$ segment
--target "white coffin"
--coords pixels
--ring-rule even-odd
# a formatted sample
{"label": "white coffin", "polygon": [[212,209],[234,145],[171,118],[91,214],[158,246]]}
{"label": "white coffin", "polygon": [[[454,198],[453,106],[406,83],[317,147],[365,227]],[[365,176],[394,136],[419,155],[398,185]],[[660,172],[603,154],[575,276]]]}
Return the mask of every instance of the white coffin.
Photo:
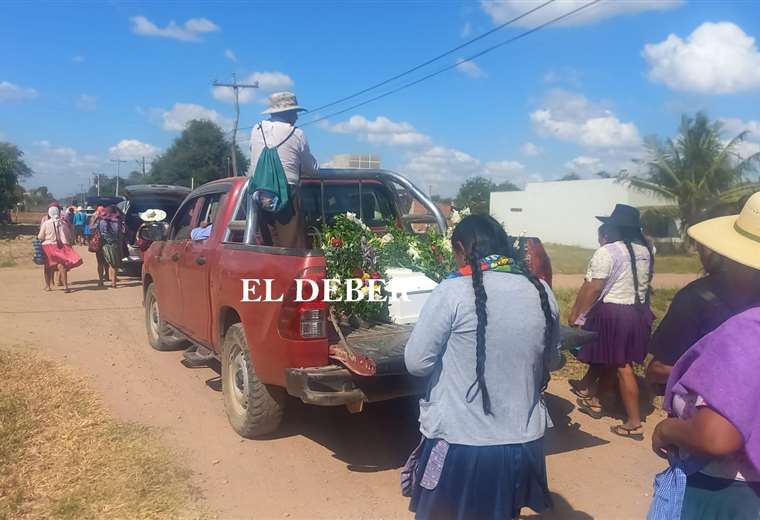
{"label": "white coffin", "polygon": [[[400,324],[410,324],[416,322],[421,311],[430,294],[437,285],[437,283],[423,274],[406,268],[390,268],[386,270],[388,280],[386,290],[394,296],[396,301],[389,301],[389,312],[392,322]],[[409,301],[404,301],[401,297],[404,291]]]}

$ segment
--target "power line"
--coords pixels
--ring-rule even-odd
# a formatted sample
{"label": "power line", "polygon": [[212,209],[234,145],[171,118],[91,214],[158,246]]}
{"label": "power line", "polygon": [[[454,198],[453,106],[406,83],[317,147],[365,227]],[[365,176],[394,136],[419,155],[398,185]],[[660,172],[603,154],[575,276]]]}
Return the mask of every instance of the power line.
{"label": "power line", "polygon": [[412,81],[379,95],[346,108],[304,123],[298,126],[304,127],[356,109],[360,107],[381,99],[422,82],[457,67],[463,63],[470,62],[490,52],[524,38],[548,26],[561,21],[574,15],[602,1],[603,0],[593,0],[564,14],[554,18],[533,28],[485,49],[467,58],[428,74],[416,80]]}
{"label": "power line", "polygon": [[557,0],[549,0],[497,26],[490,30],[463,43],[456,47],[392,77],[364,89],[358,92],[321,106],[309,111],[314,113],[354,98],[392,82],[402,77],[417,71],[478,41],[528,16],[552,3]]}

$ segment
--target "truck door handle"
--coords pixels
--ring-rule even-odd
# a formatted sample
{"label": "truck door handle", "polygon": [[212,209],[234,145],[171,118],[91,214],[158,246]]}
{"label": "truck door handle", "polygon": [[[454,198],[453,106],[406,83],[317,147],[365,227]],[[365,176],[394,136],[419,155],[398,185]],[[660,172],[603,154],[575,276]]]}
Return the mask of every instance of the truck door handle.
{"label": "truck door handle", "polygon": [[175,262],[177,262],[179,260],[180,256],[176,253],[175,253],[171,256],[171,260]]}
{"label": "truck door handle", "polygon": [[200,265],[204,265],[206,264],[206,260],[205,258],[201,256],[202,257],[197,257],[195,260],[196,264]]}

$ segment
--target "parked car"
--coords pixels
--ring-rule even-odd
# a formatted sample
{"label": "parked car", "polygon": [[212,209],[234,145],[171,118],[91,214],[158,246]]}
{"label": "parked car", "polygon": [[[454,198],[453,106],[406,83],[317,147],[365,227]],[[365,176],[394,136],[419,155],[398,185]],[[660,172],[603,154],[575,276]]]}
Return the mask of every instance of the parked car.
{"label": "parked car", "polygon": [[[225,409],[232,427],[242,436],[253,437],[277,430],[290,394],[306,403],[325,406],[346,405],[350,411],[360,412],[364,403],[421,393],[426,383],[407,374],[403,358],[404,347],[413,325],[384,324],[355,330],[336,330],[328,319],[328,309],[321,298],[313,302],[295,302],[295,278],[305,278],[319,282],[325,277],[325,259],[321,250],[274,247],[262,243],[251,198],[245,196],[245,178],[234,177],[211,182],[193,191],[184,201],[170,224],[143,228],[143,238],[154,241],[144,258],[143,279],[145,321],[149,343],[157,350],[173,349],[190,343],[195,346],[186,352],[186,361],[198,365],[217,358],[221,363],[221,378]],[[443,233],[447,224],[433,202],[403,176],[383,170],[322,170],[317,176],[302,180],[302,206],[310,231],[347,210],[361,216],[365,223],[380,234],[390,220],[410,230],[423,224],[436,226]],[[272,293],[285,295],[283,301],[242,302],[242,279],[272,279]],[[424,214],[404,215],[399,211],[398,198],[401,191],[409,192],[428,211]],[[214,225],[208,240],[190,241],[190,231],[205,219]],[[578,345],[586,336],[563,327],[567,347]]]}
{"label": "parked car", "polygon": [[140,213],[150,209],[160,209],[167,213],[166,221],[169,222],[182,202],[191,191],[188,187],[170,185],[148,184],[127,186],[123,191],[125,200],[117,205],[126,216],[126,234],[125,255],[122,262],[123,268],[127,273],[139,276],[142,267],[143,257],[143,249],[137,243],[137,231],[143,223],[139,216]]}

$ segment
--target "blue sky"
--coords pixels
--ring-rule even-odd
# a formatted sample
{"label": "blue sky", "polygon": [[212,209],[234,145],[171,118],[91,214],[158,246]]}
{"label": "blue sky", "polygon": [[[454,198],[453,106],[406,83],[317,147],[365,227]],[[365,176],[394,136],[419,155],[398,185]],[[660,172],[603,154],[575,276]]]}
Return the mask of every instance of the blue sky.
{"label": "blue sky", "polygon": [[[27,186],[47,185],[57,195],[76,192],[95,170],[113,174],[110,158],[151,158],[169,146],[189,118],[206,116],[228,129],[234,110],[225,92],[213,92],[212,80],[258,79],[262,87],[242,105],[241,126],[255,124],[268,92],[284,89],[295,91],[302,105],[313,108],[352,93],[453,47],[542,2],[530,0],[510,0],[501,2],[258,2],[253,4],[204,2],[4,2],[0,10],[6,23],[0,43],[0,138],[20,145],[35,173]],[[643,156],[642,140],[650,135],[672,136],[683,113],[702,109],[725,122],[726,136],[745,129],[753,131],[741,153],[760,152],[760,10],[750,1],[606,0],[566,23],[546,29],[411,88],[305,129],[316,157],[325,165],[337,153],[378,153],[384,166],[399,170],[433,192],[451,196],[463,179],[478,174],[518,183],[557,178],[571,171],[587,176],[599,170],[636,169],[631,160]],[[451,63],[585,3],[585,0],[558,0],[529,17],[445,59],[420,74]]]}

